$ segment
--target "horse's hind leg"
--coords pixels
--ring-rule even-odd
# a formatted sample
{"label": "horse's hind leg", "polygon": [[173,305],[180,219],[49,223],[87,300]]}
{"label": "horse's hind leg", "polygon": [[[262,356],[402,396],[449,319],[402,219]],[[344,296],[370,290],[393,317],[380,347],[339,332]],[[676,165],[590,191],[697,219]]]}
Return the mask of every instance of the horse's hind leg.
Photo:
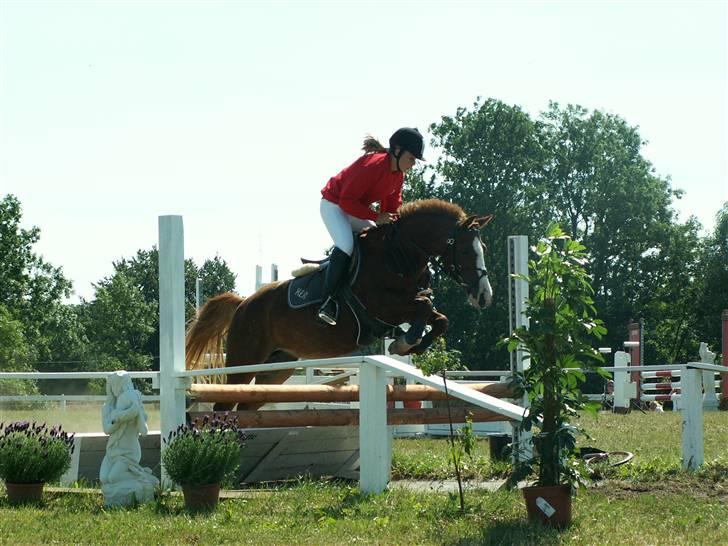
{"label": "horse's hind leg", "polygon": [[[261,385],[265,384],[270,385],[276,385],[284,383],[294,372],[294,369],[285,369],[283,370],[259,373],[255,375],[255,385]],[[296,356],[281,350],[277,350],[264,361],[267,363],[288,362],[297,360]],[[258,409],[266,403],[237,403],[237,411],[253,411]]]}
{"label": "horse's hind leg", "polygon": [[[283,384],[288,378],[292,376],[295,370],[293,368],[281,370],[261,373],[256,375],[256,384],[270,384],[274,385]],[[276,363],[294,361],[298,360],[296,356],[283,350],[277,350],[266,359],[266,363]]]}
{"label": "horse's hind leg", "polygon": [[[268,345],[265,337],[262,332],[258,330],[256,321],[245,320],[245,313],[238,313],[231,324],[228,339],[225,366],[228,367],[260,364],[265,362],[272,350]],[[250,384],[257,373],[235,373],[227,375],[227,383],[232,385],[237,384]],[[214,403],[213,411],[230,411],[235,407],[235,403]],[[246,409],[243,404],[238,404],[238,409]]]}

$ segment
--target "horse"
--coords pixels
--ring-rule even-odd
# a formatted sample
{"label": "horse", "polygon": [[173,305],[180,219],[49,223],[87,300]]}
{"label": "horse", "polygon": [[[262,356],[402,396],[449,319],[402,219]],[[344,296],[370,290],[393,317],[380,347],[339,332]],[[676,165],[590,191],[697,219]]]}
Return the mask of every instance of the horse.
{"label": "horse", "polygon": [[[447,328],[448,318],[434,308],[428,290],[430,265],[443,271],[463,288],[471,305],[482,310],[492,303],[492,291],[485,264],[486,248],[480,237],[480,231],[493,217],[468,216],[459,205],[436,199],[409,202],[399,208],[397,221],[368,229],[358,235],[357,241],[360,258],[358,275],[349,288],[350,294],[373,320],[371,324],[393,328],[404,323],[412,325],[407,332],[399,334],[389,348],[391,355],[422,354]],[[317,304],[293,309],[288,303],[290,279],[265,285],[246,299],[228,291],[210,299],[191,323],[186,336],[186,368],[191,369],[219,365],[226,341],[227,348],[224,366],[234,366],[344,356],[376,338],[360,340],[362,318],[354,313],[354,306],[340,303],[340,316],[335,326],[323,325],[316,320]],[[257,375],[256,384],[280,384],[293,374],[293,369]],[[251,383],[256,373],[228,374],[227,381],[231,384]],[[261,404],[238,404],[238,409],[257,409]],[[215,404],[216,411],[233,409],[230,404]]]}

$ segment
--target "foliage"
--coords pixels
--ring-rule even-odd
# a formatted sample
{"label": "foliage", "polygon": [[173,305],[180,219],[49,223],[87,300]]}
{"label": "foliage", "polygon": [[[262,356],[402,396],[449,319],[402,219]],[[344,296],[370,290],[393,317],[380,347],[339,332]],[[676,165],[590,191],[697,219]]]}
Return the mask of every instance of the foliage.
{"label": "foliage", "polygon": [[413,355],[413,362],[415,366],[422,370],[424,375],[433,375],[447,371],[461,370],[463,367],[460,351],[447,348],[445,338],[439,337],[433,343],[426,353]]}
{"label": "foliage", "polygon": [[30,423],[26,421],[9,423],[5,428],[0,422],[0,478],[10,483],[35,483],[56,481],[63,475],[70,466],[73,449],[73,436],[62,431],[61,427],[54,427],[49,430],[45,424]]}
{"label": "foliage", "polygon": [[22,334],[29,361],[74,360],[83,352],[83,331],[74,319],[74,315],[62,301],[71,295],[72,284],[63,274],[62,270],[46,262],[33,252],[33,245],[40,240],[40,230],[36,227],[25,229],[21,227],[22,217],[22,208],[17,198],[9,194],[0,200],[0,288],[0,306],[4,307],[12,320],[17,321],[22,325]]}
{"label": "foliage", "polygon": [[[98,363],[105,363],[113,369],[145,370],[158,368],[159,336],[159,290],[158,265],[159,253],[155,247],[150,250],[139,250],[133,258],[123,258],[113,264],[115,273],[96,283],[95,299],[83,305],[83,317]],[[217,256],[212,260],[207,259],[199,269],[192,259],[186,259],[184,264],[185,286],[185,316],[188,321],[195,315],[195,282],[198,277],[202,280],[203,299],[234,288],[235,275],[231,272],[224,260]]]}
{"label": "foliage", "polygon": [[98,361],[108,363],[99,370],[125,369],[130,370],[148,370],[152,368],[152,357],[144,351],[155,330],[158,319],[155,306],[144,300],[143,294],[126,273],[118,273],[111,278],[100,283],[96,287],[95,299],[84,308],[86,328]]}
{"label": "foliage", "polygon": [[[415,355],[413,359],[415,365],[421,369],[426,376],[441,373],[446,393],[448,392],[447,371],[461,369],[460,352],[447,350],[445,338],[439,337],[433,344],[428,351],[420,355]],[[462,476],[461,467],[463,454],[466,450],[470,455],[473,446],[472,425],[472,420],[468,421],[462,434],[454,434],[454,430],[450,408],[451,401],[449,397],[445,401],[447,407],[450,432],[450,454],[457,477],[461,509],[465,511],[465,504],[462,483]]]}
{"label": "foliage", "polygon": [[437,197],[456,202],[469,211],[480,214],[493,213],[496,217],[482,234],[489,251],[486,260],[495,295],[493,307],[481,313],[464,305],[461,289],[436,273],[432,283],[437,307],[451,320],[446,335],[449,346],[460,350],[470,369],[496,369],[506,367],[505,348],[495,343],[509,332],[505,250],[508,235],[525,235],[534,241],[552,221],[566,226],[565,231],[591,249],[593,298],[608,329],[603,344],[621,349],[628,322],[642,318],[646,324],[645,360],[653,363],[694,359],[698,343],[704,340],[706,321],[715,333],[720,315],[709,305],[696,309],[697,300],[712,298],[704,287],[704,263],[715,273],[728,270],[728,263],[720,257],[719,245],[702,246],[698,224],[694,219],[679,223],[672,207],[683,192],[672,189],[668,178],[660,177],[643,154],[644,141],[638,129],[616,115],[578,106],[553,103],[536,118],[519,109],[494,99],[478,100],[469,108],[458,108],[454,115],[444,117],[430,127],[433,147],[441,154],[436,162],[407,176],[405,199]]}
{"label": "foliage", "polygon": [[514,469],[513,482],[530,474],[538,467],[538,486],[569,484],[576,485],[583,481],[584,471],[575,460],[576,440],[579,430],[569,422],[577,416],[577,411],[588,405],[578,386],[586,379],[581,369],[597,369],[603,376],[608,375],[595,365],[603,361],[602,356],[592,347],[591,341],[600,339],[606,331],[596,314],[591,295],[593,291],[585,268],[587,257],[584,246],[568,237],[558,226],[554,225],[534,249],[537,260],[529,260],[529,282],[531,295],[527,301],[525,312],[529,321],[529,327],[519,327],[506,340],[509,351],[521,350],[530,363],[525,371],[514,374],[512,384],[517,397],[527,394],[530,405],[529,415],[521,422],[521,430],[529,431],[535,426],[541,430],[532,436],[535,455]]}
{"label": "foliage", "polygon": [[165,446],[162,453],[164,467],[171,480],[180,485],[206,485],[220,483],[232,477],[239,466],[241,453],[246,435],[237,428],[237,419],[225,417],[221,419],[217,417],[211,420],[207,416],[200,420],[196,420],[190,425],[181,425],[164,440]]}
{"label": "foliage", "polygon": [[[722,310],[728,309],[728,202],[725,202],[716,216],[716,223],[713,231],[709,236],[702,240],[698,255],[694,283],[698,287],[693,293],[693,298],[686,314],[693,318],[692,329],[699,334],[694,336],[696,342],[705,341],[716,352],[720,351],[721,343],[721,323],[720,319]],[[698,348],[693,346],[693,359]]]}
{"label": "foliage", "polygon": [[[21,322],[13,319],[5,307],[0,304],[0,371],[13,372],[31,371],[29,359],[31,352],[25,340]],[[33,394],[37,392],[36,382],[25,380],[1,379],[0,384],[0,395],[20,395]]]}

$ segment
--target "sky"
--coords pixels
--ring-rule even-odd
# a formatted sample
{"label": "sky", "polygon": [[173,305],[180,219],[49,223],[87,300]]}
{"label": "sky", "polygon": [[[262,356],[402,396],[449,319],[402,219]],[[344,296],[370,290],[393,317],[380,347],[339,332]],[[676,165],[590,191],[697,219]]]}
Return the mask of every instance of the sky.
{"label": "sky", "polygon": [[[461,2],[457,1],[201,2],[165,1],[51,2],[0,0],[0,197],[13,193],[23,204],[23,227],[38,226],[42,236],[33,249],[75,283],[71,301],[94,298],[93,284],[113,273],[112,263],[158,244],[158,215],[178,214],[184,217],[185,254],[198,264],[219,254],[237,275],[237,291],[246,296],[254,287],[256,263],[263,265],[265,282],[273,262],[285,279],[301,257],[317,258],[331,243],[319,216],[320,191],[326,181],[358,156],[364,135],[372,134],[384,142],[398,126],[417,126],[424,132],[432,124],[483,97],[518,105],[535,118],[553,101],[616,114],[638,129],[647,143],[642,152],[657,172],[686,193],[675,205],[683,221],[693,214],[709,230],[721,205],[728,200],[727,10],[725,1]],[[491,259],[505,259],[505,241],[502,254],[493,248]]]}

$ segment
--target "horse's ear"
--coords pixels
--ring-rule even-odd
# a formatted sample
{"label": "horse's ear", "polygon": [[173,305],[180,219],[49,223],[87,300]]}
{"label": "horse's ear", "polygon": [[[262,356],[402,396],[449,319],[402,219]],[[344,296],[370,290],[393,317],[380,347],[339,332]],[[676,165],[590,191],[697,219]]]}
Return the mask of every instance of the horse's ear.
{"label": "horse's ear", "polygon": [[494,217],[493,215],[489,215],[484,217],[478,217],[474,215],[467,218],[463,224],[469,228],[467,229],[477,229],[479,230],[485,227]]}

